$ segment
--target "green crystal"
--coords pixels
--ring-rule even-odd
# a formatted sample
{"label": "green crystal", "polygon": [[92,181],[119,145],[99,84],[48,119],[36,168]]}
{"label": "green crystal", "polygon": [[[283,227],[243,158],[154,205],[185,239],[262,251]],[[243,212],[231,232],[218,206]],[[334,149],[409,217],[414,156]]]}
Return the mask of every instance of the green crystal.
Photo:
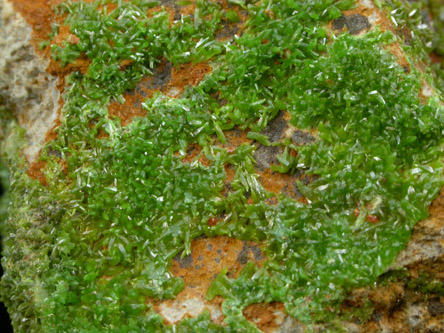
{"label": "green crystal", "polygon": [[[407,74],[385,47],[398,40],[393,34],[375,28],[358,38],[347,33],[331,37],[324,26],[354,4],[350,1],[233,1],[229,2],[249,12],[244,32],[230,41],[219,41],[214,37],[224,21],[238,22],[236,11],[222,9],[217,2],[198,1],[194,17],[184,17],[170,26],[166,10],[150,17],[146,11],[159,3],[151,1],[123,1],[67,2],[59,8],[79,43],[53,47],[53,56],[64,65],[85,54],[91,62],[86,75],[76,72],[68,76],[63,117],[57,139],[47,144],[40,158],[48,162],[46,188],[26,176],[22,159],[4,154],[11,174],[9,218],[3,225],[5,275],[1,283],[2,297],[11,312],[16,331],[59,332],[73,330],[84,332],[177,331],[254,331],[257,327],[243,317],[242,310],[252,303],[282,301],[288,313],[306,323],[332,319],[349,289],[374,283],[404,247],[416,222],[427,217],[429,206],[443,184],[442,154],[444,115],[439,92],[423,104],[418,97],[424,75],[415,68]],[[221,294],[226,327],[212,324],[207,313],[168,327],[146,302],[146,297],[161,299],[175,298],[185,283],[168,272],[174,256],[189,253],[192,239],[202,236],[221,235],[263,243],[267,258],[261,269],[248,262],[237,279],[230,279],[223,270],[208,291],[209,300]],[[254,145],[244,144],[231,153],[216,144],[215,136],[224,143],[224,131],[237,127],[250,130],[248,138],[269,146],[271,140],[259,132],[283,109],[291,114],[291,123],[301,129],[317,129],[320,139],[303,147],[281,142],[284,152],[274,170],[285,173],[303,171],[318,178],[309,185],[298,183],[299,189],[310,202],[305,205],[279,193],[275,206],[264,200],[274,195],[265,190],[255,174]],[[171,98],[159,93],[142,103],[147,114],[125,126],[108,114],[107,105],[114,99],[121,101],[123,93],[134,88],[143,76],[150,74],[163,57],[175,65],[209,60],[213,70],[195,87],[188,87],[179,99]],[[226,163],[235,167],[234,191],[223,197]],[[191,164],[183,163],[183,152],[191,144],[199,144],[203,151]],[[208,226],[208,219],[224,214],[231,216],[215,226]],[[62,172],[55,152],[68,164],[67,176]],[[108,2],[119,4],[110,12],[98,6]],[[378,224],[365,222],[366,213],[378,217]],[[16,129],[10,140],[18,140],[22,134]],[[227,104],[220,105],[214,96],[216,92]],[[209,161],[208,166],[198,162],[201,155]],[[358,207],[363,207],[357,218],[353,211]],[[424,76],[433,84],[433,74]],[[124,69],[121,62],[132,60]],[[254,203],[246,201],[249,193]]]}

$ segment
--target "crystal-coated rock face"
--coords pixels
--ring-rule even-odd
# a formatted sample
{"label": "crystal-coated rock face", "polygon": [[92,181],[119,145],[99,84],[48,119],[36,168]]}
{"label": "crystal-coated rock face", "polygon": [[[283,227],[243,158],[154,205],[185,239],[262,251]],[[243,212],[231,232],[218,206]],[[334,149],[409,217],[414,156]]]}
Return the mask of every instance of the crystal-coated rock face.
{"label": "crystal-coated rock face", "polygon": [[3,222],[4,270],[0,289],[17,331],[56,332],[75,330],[80,332],[179,331],[282,331],[325,328],[363,331],[433,329],[433,319],[443,317],[441,273],[433,267],[443,259],[441,194],[434,202],[443,184],[444,114],[440,63],[439,34],[432,35],[432,21],[425,20],[428,12],[436,13],[433,3],[350,1],[203,1],[36,1],[34,10],[23,0],[1,3],[0,45],[4,45],[0,94],[5,103],[1,110],[1,156],[10,173],[8,218]]}

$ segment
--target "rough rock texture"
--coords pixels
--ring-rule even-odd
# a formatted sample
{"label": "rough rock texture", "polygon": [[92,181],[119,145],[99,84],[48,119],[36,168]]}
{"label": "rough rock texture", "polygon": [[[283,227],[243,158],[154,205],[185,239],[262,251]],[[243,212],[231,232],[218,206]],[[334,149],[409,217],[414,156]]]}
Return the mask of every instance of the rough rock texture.
{"label": "rough rock texture", "polygon": [[29,161],[33,161],[37,155],[45,138],[47,131],[52,127],[57,115],[57,111],[59,107],[59,92],[56,88],[57,79],[46,72],[48,61],[37,55],[31,42],[32,30],[19,13],[15,12],[11,4],[5,0],[1,0],[0,5],[0,96],[5,102],[6,107],[15,114],[20,125],[26,129],[26,134],[29,145],[25,152]]}
{"label": "rough rock texture", "polygon": [[[400,282],[389,282],[387,286],[360,289],[350,294],[343,307],[363,309],[367,300],[372,302],[374,309],[367,319],[361,313],[348,322],[342,322],[343,327],[349,332],[371,332],[376,331],[399,332],[417,331],[426,332],[438,332],[444,329],[444,302],[441,296],[428,297],[426,293],[406,281],[420,277],[425,271],[430,281],[444,280],[444,271],[441,267],[444,263],[444,190],[430,207],[430,218],[417,224],[407,248],[400,253],[392,269],[407,268],[410,276]],[[30,41],[32,29],[6,0],[0,0],[0,96],[5,102],[7,107],[14,112],[21,126],[25,128],[29,145],[25,153],[30,162],[34,160],[57,116],[59,93],[56,87],[57,78],[45,72],[49,61],[37,55]],[[212,279],[224,266],[237,273],[249,259],[259,263],[263,258],[259,245],[221,237],[216,239],[199,239],[194,241],[191,255],[181,259],[175,258],[171,271],[175,276],[182,276],[188,285],[175,300],[154,301],[154,309],[170,323],[175,323],[187,316],[195,317],[205,309],[209,309],[213,322],[221,323],[220,300],[212,302],[205,301],[205,293]],[[179,83],[173,79],[184,75],[182,71],[171,68],[171,64],[166,63],[156,71],[154,81],[146,80],[141,82],[137,88],[126,96],[127,104],[110,104],[110,114],[120,115],[128,108],[140,108],[141,100],[155,91],[163,91],[174,97],[180,95],[184,86],[198,83],[191,80]],[[394,28],[387,16],[376,9],[372,1],[361,1],[361,6],[344,14],[330,24],[336,34],[347,29],[351,34],[358,35],[377,25],[390,30]],[[288,176],[274,174],[269,170],[271,165],[276,163],[276,155],[280,153],[278,147],[267,147],[259,144],[255,156],[257,160],[257,171],[268,190],[285,193],[298,199],[302,196],[294,187],[295,178],[310,181],[305,175]],[[244,314],[266,332],[304,332],[304,326],[285,314],[283,307],[277,304],[253,306]],[[313,142],[317,134],[301,131],[288,124],[288,118],[282,111],[263,132],[274,142],[288,137],[297,145]],[[244,142],[249,142],[244,133],[233,131],[228,137],[227,146],[235,147]],[[182,69],[187,73],[193,72],[199,78],[212,69],[191,67]],[[391,50],[397,55],[401,64],[408,66],[400,47]],[[423,95],[427,97],[434,94],[434,90],[424,83]],[[122,118],[123,125],[131,122],[131,117]],[[321,331],[324,325],[314,326],[314,331]],[[144,115],[136,110],[132,116]],[[177,13],[179,9],[175,5],[171,8]],[[430,294],[437,294],[435,289]]]}

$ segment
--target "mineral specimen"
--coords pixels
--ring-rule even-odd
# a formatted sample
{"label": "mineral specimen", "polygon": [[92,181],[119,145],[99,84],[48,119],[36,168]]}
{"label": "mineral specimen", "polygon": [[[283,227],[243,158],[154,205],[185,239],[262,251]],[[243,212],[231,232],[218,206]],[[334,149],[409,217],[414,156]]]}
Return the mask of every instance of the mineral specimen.
{"label": "mineral specimen", "polygon": [[7,218],[2,211],[3,269],[0,291],[17,332],[235,332],[319,330],[378,331],[442,331],[444,318],[442,277],[444,224],[442,206],[444,122],[441,20],[443,8],[433,1],[235,0],[158,1],[148,0],[42,1],[0,0],[0,96],[2,101],[0,135],[2,159],[9,172]]}

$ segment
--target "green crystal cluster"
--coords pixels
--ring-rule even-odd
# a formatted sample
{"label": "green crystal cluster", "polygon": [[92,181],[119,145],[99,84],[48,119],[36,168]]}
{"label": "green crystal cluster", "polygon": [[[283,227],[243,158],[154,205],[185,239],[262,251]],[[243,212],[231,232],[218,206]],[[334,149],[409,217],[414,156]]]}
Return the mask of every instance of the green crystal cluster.
{"label": "green crystal cluster", "polygon": [[[143,0],[121,1],[98,0],[91,3],[66,2],[57,9],[67,15],[65,22],[80,41],[53,47],[53,57],[65,65],[84,55],[91,61],[86,75],[75,71],[68,78],[58,138],[46,144],[40,158],[48,163],[45,172],[47,187],[25,175],[26,165],[15,152],[23,141],[23,131],[11,125],[2,152],[11,174],[9,216],[2,226],[5,274],[1,282],[2,299],[9,308],[16,331],[55,332],[135,332],[146,331],[203,332],[258,331],[255,325],[244,318],[242,311],[252,303],[280,301],[290,315],[305,323],[333,320],[348,290],[375,282],[405,245],[416,222],[427,217],[429,205],[443,184],[442,152],[444,124],[444,112],[438,91],[424,103],[419,98],[423,80],[435,88],[433,73],[423,73],[415,67],[413,50],[408,74],[386,48],[400,38],[377,27],[357,38],[345,32],[335,37],[326,26],[355,2],[329,0],[231,1],[227,10],[216,1],[199,0],[193,16],[183,16],[171,25],[166,10],[146,14],[160,2]],[[167,327],[146,301],[147,297],[159,299],[175,298],[185,284],[169,272],[173,256],[189,254],[191,241],[202,235],[209,237],[220,235],[262,243],[267,258],[260,269],[249,261],[237,279],[228,278],[226,269],[219,274],[208,291],[208,299],[222,295],[225,326],[214,325],[207,314]],[[248,137],[269,146],[268,138],[259,133],[282,110],[290,112],[292,125],[302,129],[317,129],[320,138],[311,144],[296,146],[289,140],[274,144],[285,148],[274,171],[288,173],[303,171],[318,178],[309,185],[297,183],[309,204],[302,204],[285,195],[266,192],[255,172],[254,145],[244,144],[230,152],[216,143],[225,141],[224,132],[237,127],[250,131]],[[178,99],[159,93],[142,103],[147,114],[122,127],[119,119],[109,115],[107,106],[114,99],[123,102],[122,94],[134,87],[164,59],[174,64],[208,61],[213,70],[195,87],[188,87]],[[228,22],[238,22],[241,9],[248,15],[242,33],[229,40],[219,41],[214,35]],[[225,165],[232,165],[236,171],[231,193],[224,197]],[[188,146],[199,143],[203,151],[189,163],[183,162]],[[208,220],[222,216],[223,220],[211,227]],[[106,3],[117,3],[116,9],[107,11]],[[368,216],[377,217],[377,223],[368,223]],[[129,66],[121,66],[124,60],[132,60]],[[209,162],[205,165],[198,161],[202,156]],[[276,205],[266,200],[276,196]],[[61,162],[66,162],[67,172],[62,169]],[[418,37],[415,44],[427,42]]]}
{"label": "green crystal cluster", "polygon": [[432,77],[435,82],[436,86],[440,91],[444,91],[444,69],[442,61],[431,61],[430,55],[435,55],[439,57],[444,57],[444,7],[441,0],[419,0],[414,1],[392,0],[386,1],[375,1],[381,9],[385,10],[393,23],[399,39],[402,43],[404,51],[408,53],[416,63],[421,63],[425,65],[422,70]]}

